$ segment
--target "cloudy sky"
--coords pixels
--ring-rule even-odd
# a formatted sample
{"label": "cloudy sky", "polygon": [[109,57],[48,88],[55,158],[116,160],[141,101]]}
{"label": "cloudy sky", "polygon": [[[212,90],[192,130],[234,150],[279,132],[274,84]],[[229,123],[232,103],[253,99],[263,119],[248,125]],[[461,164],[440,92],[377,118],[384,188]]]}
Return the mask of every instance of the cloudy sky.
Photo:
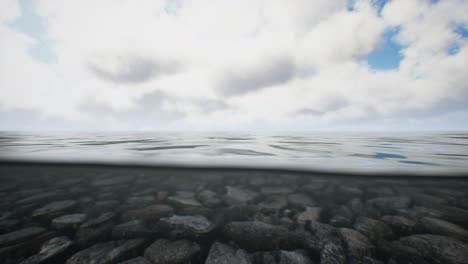
{"label": "cloudy sky", "polygon": [[361,0],[290,0],[98,0],[0,0],[0,130],[170,130],[175,131],[206,130],[210,131],[265,130],[453,130],[468,129],[468,0],[395,0],[391,1]]}

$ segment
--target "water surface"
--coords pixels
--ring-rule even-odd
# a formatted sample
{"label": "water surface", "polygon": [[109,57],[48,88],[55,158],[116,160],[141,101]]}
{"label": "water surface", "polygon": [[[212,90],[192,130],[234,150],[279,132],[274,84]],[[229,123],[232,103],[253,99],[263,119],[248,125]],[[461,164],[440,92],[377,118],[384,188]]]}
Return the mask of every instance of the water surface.
{"label": "water surface", "polygon": [[363,172],[370,173],[377,172],[439,173],[468,173],[468,132],[424,133],[280,133],[273,134],[223,133],[55,133],[0,133],[0,159],[10,159],[53,161],[130,163],[157,165],[165,164],[174,165],[258,167],[275,168],[285,168],[347,172]]}

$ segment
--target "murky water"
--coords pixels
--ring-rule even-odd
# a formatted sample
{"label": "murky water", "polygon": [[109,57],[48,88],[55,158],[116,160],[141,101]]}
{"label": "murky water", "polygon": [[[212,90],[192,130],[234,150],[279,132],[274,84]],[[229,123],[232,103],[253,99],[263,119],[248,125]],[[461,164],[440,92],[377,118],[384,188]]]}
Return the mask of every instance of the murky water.
{"label": "murky water", "polygon": [[254,134],[233,134],[219,133],[201,134],[179,133],[118,133],[114,134],[104,133],[68,133],[58,134],[4,133],[0,134],[0,159],[18,159],[56,161],[134,163],[159,165],[164,164],[210,166],[228,166],[305,169],[347,172],[397,172],[420,173],[468,173],[468,132],[463,132],[451,133],[397,133],[393,134],[365,133]]}

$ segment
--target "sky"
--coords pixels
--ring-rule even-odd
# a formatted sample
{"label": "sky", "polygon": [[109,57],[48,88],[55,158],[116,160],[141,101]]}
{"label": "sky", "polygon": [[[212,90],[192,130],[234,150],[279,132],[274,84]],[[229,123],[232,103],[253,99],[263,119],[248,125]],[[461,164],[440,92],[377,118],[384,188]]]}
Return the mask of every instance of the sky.
{"label": "sky", "polygon": [[0,0],[0,130],[43,131],[327,131],[389,131],[468,130],[468,0],[333,0],[235,0],[99,0]]}

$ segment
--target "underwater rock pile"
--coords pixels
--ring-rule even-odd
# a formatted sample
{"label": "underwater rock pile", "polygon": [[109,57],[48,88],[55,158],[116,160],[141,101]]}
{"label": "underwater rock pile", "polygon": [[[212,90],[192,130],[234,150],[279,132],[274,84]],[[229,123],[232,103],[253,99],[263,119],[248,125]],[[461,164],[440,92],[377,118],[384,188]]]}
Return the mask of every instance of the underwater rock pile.
{"label": "underwater rock pile", "polygon": [[380,264],[425,263],[468,264],[468,178],[381,177],[350,177],[274,171],[180,169],[44,166],[0,166],[0,258],[3,263],[65,263],[69,264],[92,263],[160,264],[165,263],[241,263],[245,264],[279,263],[286,264],[327,263]]}

